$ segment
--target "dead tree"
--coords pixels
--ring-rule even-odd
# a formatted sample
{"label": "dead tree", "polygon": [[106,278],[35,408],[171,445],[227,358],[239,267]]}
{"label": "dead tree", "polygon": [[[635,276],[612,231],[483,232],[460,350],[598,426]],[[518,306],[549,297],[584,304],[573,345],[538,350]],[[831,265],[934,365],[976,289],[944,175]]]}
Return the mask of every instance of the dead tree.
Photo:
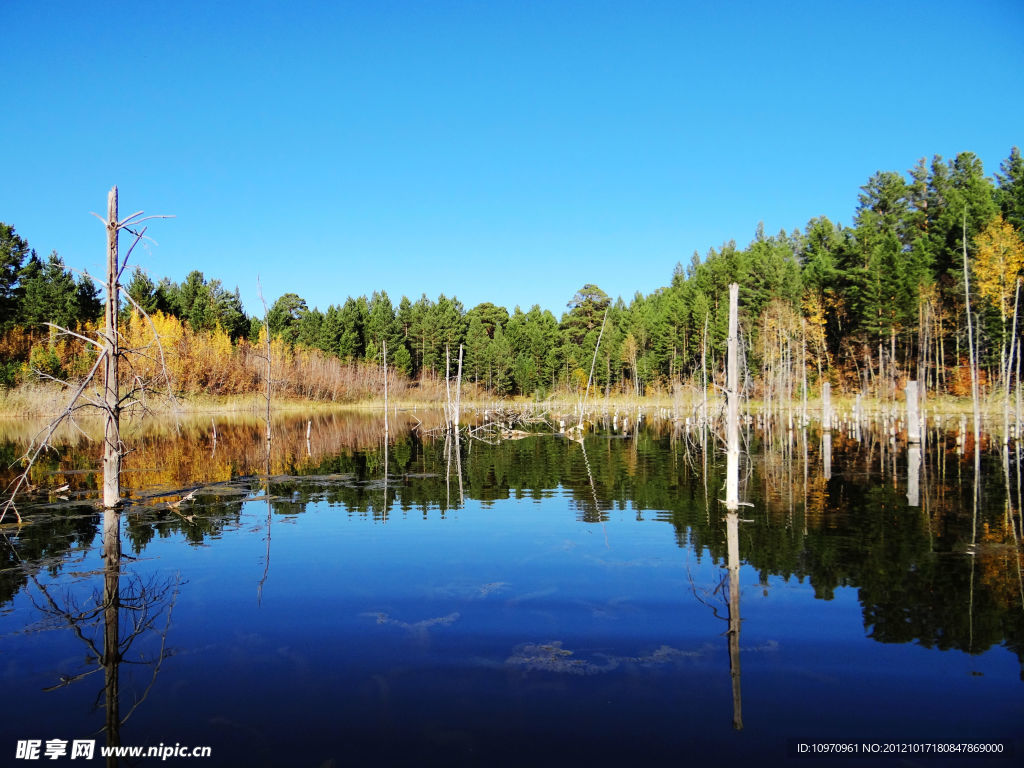
{"label": "dead tree", "polygon": [[579,411],[579,421],[575,428],[582,432],[584,420],[586,404],[592,380],[597,357],[610,306],[609,304],[605,312],[598,338],[593,355],[592,363],[584,395],[580,400]]}
{"label": "dead tree", "polygon": [[[120,504],[120,483],[121,461],[126,449],[121,438],[121,416],[127,410],[144,408],[149,383],[137,375],[133,375],[129,386],[122,391],[120,379],[133,368],[131,355],[146,355],[145,350],[129,350],[122,347],[118,319],[120,304],[120,278],[135,247],[146,238],[146,228],[137,229],[138,225],[147,220],[172,217],[168,216],[144,216],[141,210],[122,219],[118,219],[118,191],[116,186],[109,191],[106,218],[93,214],[103,222],[107,232],[107,275],[104,285],[106,297],[104,331],[92,339],[65,328],[51,324],[58,332],[72,336],[98,348],[98,356],[92,368],[83,381],[79,383],[66,407],[37,434],[24,457],[25,468],[12,485],[10,495],[0,510],[0,522],[10,510],[21,521],[15,502],[18,493],[27,486],[31,470],[39,455],[50,447],[50,440],[62,422],[74,422],[76,414],[83,408],[96,408],[104,414],[102,503],[105,508],[113,508]],[[173,399],[158,335],[148,315],[128,294],[124,297],[146,318],[153,333],[169,395]],[[122,230],[135,237],[123,260],[119,258],[119,235]],[[87,391],[102,368],[103,374],[103,397],[92,396]],[[70,382],[62,381],[64,385],[71,387]]]}
{"label": "dead tree", "polygon": [[265,349],[264,354],[259,356],[265,359],[266,363],[265,388],[264,394],[265,404],[265,439],[268,444],[272,441],[271,422],[272,375],[272,361],[270,332],[268,319],[269,313],[259,278],[257,275],[258,292],[264,309],[263,326],[265,334]]}
{"label": "dead tree", "polygon": [[972,397],[973,415],[974,451],[977,458],[980,442],[980,423],[981,419],[980,410],[978,377],[970,299],[968,260],[966,232],[966,219],[967,211],[965,205],[963,217],[963,260],[965,304],[967,323]]}

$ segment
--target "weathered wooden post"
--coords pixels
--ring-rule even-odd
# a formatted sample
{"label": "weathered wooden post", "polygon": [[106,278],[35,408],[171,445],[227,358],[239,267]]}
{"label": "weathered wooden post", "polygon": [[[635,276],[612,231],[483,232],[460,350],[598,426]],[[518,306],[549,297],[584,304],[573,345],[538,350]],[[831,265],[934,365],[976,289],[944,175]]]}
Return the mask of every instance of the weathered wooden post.
{"label": "weathered wooden post", "polygon": [[120,403],[118,381],[119,344],[118,331],[119,286],[118,281],[118,191],[115,185],[108,194],[107,237],[107,269],[104,352],[104,401],[106,413],[104,440],[103,471],[103,504],[105,508],[112,508],[120,504],[120,468],[122,451],[119,429]]}
{"label": "weathered wooden post", "polygon": [[832,425],[831,400],[831,389],[830,382],[825,381],[822,385],[822,428],[825,430],[830,430]]}
{"label": "weathered wooden post", "polygon": [[858,393],[856,397],[854,409],[854,434],[855,438],[858,443],[861,441],[861,434],[862,408],[861,404],[862,394]]}
{"label": "weathered wooden post", "polygon": [[729,318],[727,348],[727,461],[726,506],[729,511],[736,511],[739,505],[738,487],[739,435],[738,411],[739,405],[738,380],[738,284],[734,283],[729,285]]}
{"label": "weathered wooden post", "polygon": [[921,441],[921,432],[920,427],[918,381],[908,381],[905,388],[907,420],[907,435],[908,443],[913,444],[919,444]]}

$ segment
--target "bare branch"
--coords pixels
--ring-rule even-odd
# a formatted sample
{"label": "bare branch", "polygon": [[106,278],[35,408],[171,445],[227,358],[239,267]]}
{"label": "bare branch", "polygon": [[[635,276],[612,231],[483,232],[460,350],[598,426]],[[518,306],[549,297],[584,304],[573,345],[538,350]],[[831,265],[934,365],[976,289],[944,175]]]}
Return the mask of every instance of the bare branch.
{"label": "bare branch", "polygon": [[145,211],[140,210],[120,220],[117,224],[118,229],[124,228],[126,224],[135,218],[142,215]]}
{"label": "bare branch", "polygon": [[[176,215],[149,215],[131,223],[134,226],[144,221],[159,219],[167,219],[176,218]],[[139,215],[143,212],[141,211],[123,220],[118,225],[118,229],[128,229],[125,225],[134,217]]]}
{"label": "bare branch", "polygon": [[130,257],[135,247],[145,236],[146,228],[144,228],[139,232],[137,233],[132,230],[126,230],[135,235],[135,239],[129,248],[125,255],[117,274],[117,279],[119,283],[122,274],[127,266]]}
{"label": "bare branch", "polygon": [[28,461],[24,470],[15,481],[15,486],[0,512],[0,522],[2,522],[7,512],[13,509],[19,523],[23,520],[14,505],[14,500],[18,493],[28,482],[29,474],[34,464],[42,452],[49,447],[49,441],[60,424],[69,417],[75,407],[78,400],[82,395],[98,369],[100,364],[106,358],[106,352],[99,354],[91,370],[62,413],[45,428],[46,435],[35,447],[34,452],[31,444],[23,459]]}
{"label": "bare branch", "polygon": [[46,325],[58,331],[59,334],[64,334],[72,336],[90,344],[92,344],[98,347],[102,350],[103,349],[103,345],[97,341],[55,324],[47,322]]}

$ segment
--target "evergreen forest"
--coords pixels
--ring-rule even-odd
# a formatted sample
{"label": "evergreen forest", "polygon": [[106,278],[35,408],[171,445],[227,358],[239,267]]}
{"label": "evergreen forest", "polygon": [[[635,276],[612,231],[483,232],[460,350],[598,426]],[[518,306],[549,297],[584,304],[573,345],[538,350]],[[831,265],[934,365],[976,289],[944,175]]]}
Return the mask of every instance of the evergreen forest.
{"label": "evergreen forest", "polygon": [[[746,389],[750,396],[795,395],[801,385],[829,381],[842,392],[892,396],[908,378],[923,381],[931,392],[959,396],[969,393],[968,296],[984,392],[1013,387],[1019,375],[1019,287],[1024,268],[1024,160],[1016,146],[990,177],[974,153],[920,160],[908,172],[878,171],[859,189],[849,227],[817,216],[800,229],[768,235],[761,224],[743,249],[733,240],[665,270],[668,284],[650,294],[614,299],[601,287],[587,282],[570,298],[561,318],[538,306],[507,308],[486,302],[467,309],[455,296],[392,299],[385,290],[310,308],[299,293],[285,292],[262,315],[248,316],[237,291],[195,269],[180,283],[152,279],[139,268],[126,277],[123,316],[128,342],[141,348],[157,332],[174,385],[180,393],[236,394],[257,391],[261,373],[255,357],[265,333],[274,341],[281,385],[297,396],[330,400],[355,400],[374,396],[386,344],[388,370],[402,392],[426,391],[454,370],[462,346],[463,379],[489,395],[543,397],[553,393],[579,393],[592,373],[595,392],[642,396],[721,379],[727,327],[728,283],[738,282]],[[0,384],[9,388],[41,377],[71,382],[87,373],[96,352],[53,326],[93,334],[103,309],[98,288],[87,275],[74,275],[55,251],[42,260],[11,224],[0,223]]]}

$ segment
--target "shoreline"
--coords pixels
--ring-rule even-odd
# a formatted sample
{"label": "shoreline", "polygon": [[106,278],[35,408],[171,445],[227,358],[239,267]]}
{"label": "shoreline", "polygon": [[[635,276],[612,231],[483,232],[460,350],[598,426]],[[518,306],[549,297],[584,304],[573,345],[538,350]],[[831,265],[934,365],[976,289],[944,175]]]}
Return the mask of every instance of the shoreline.
{"label": "shoreline", "polygon": [[[194,395],[171,398],[155,395],[146,404],[146,416],[260,414],[266,411],[266,401],[260,393],[237,395]],[[61,414],[67,399],[68,387],[53,384],[36,383],[0,391],[0,420],[15,421],[51,418]],[[698,393],[690,389],[678,398],[668,394],[596,396],[592,394],[586,401],[587,413],[659,409],[675,418],[695,418],[701,405]],[[564,395],[538,400],[522,397],[462,398],[461,407],[465,413],[498,408],[537,411],[551,410],[578,413],[582,396]],[[272,399],[272,414],[365,411],[383,411],[384,399],[349,401],[311,400],[281,397]],[[971,398],[948,395],[928,395],[925,405],[927,415],[973,415]],[[866,416],[897,416],[906,410],[903,397],[896,400],[863,397],[860,411]],[[445,399],[428,398],[403,398],[388,401],[388,412],[444,409]],[[831,408],[833,415],[853,413],[857,395],[833,393]],[[798,417],[803,407],[800,399],[789,402],[773,400],[770,410],[780,417]],[[981,402],[981,411],[984,418],[1003,417],[1003,397],[997,394]],[[749,414],[763,414],[766,409],[765,401],[758,399],[743,400],[743,411]],[[812,421],[821,417],[822,398],[808,398],[807,415]],[[708,397],[707,406],[712,418],[724,405],[724,396]],[[1015,421],[1012,402],[1009,417]]]}

